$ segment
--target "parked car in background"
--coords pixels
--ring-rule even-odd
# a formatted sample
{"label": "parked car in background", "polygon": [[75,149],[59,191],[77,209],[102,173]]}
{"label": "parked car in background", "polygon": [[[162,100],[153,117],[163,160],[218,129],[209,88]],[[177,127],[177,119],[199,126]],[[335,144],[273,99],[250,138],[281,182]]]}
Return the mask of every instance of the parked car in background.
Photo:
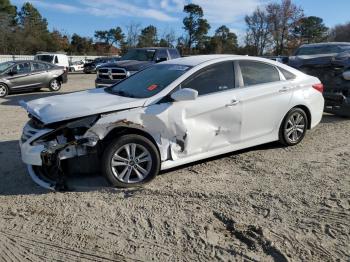
{"label": "parked car in background", "polygon": [[84,64],[84,70],[83,68],[84,73],[88,74],[92,73],[96,73],[96,70],[99,65],[106,63],[118,61],[121,58],[117,57],[100,57],[102,58],[97,58],[90,62]]}
{"label": "parked car in background", "polygon": [[34,60],[36,60],[50,63],[55,65],[64,67],[67,71],[69,67],[69,63],[68,58],[66,54],[55,53],[51,53],[42,52],[35,54]]}
{"label": "parked car in background", "polygon": [[69,71],[72,72],[79,72],[84,70],[84,63],[85,65],[84,61],[78,61],[71,63],[69,67]]}
{"label": "parked car in background", "polygon": [[263,58],[271,59],[271,60],[279,62],[284,64],[288,64],[289,60],[289,57],[287,56],[266,56]]}
{"label": "parked car in background", "polygon": [[27,166],[30,175],[37,184],[49,189],[65,189],[64,178],[79,167],[87,168],[91,172],[100,168],[112,185],[122,187],[141,185],[149,181],[163,170],[237,150],[278,140],[286,146],[294,146],[302,141],[308,129],[314,128],[322,118],[324,100],[322,96],[322,85],[318,79],[282,64],[266,59],[243,56],[221,55],[209,55],[181,58],[153,65],[108,88],[93,89],[75,93],[39,99],[22,104],[29,114],[30,120],[24,128],[20,143],[22,159]]}
{"label": "parked car in background", "polygon": [[97,71],[97,77],[95,83],[95,85],[97,88],[110,86],[141,70],[156,63],[178,58],[180,57],[178,50],[174,48],[159,47],[153,48],[138,48],[130,49],[119,61],[107,63],[100,66]]}
{"label": "parked car in background", "polygon": [[296,51],[294,56],[290,57],[289,65],[311,75],[318,77],[324,85],[325,111],[327,112],[350,117],[350,43],[339,43],[335,42],[333,43],[324,43],[303,45]]}
{"label": "parked car in background", "polygon": [[37,61],[32,61],[27,60],[23,61],[12,61],[8,62],[0,63],[0,97],[6,97],[9,93],[16,92],[26,90],[38,89],[43,88],[48,88],[52,91],[58,91],[61,87],[62,83],[67,82],[67,72],[64,67],[54,65],[50,63],[43,62]]}

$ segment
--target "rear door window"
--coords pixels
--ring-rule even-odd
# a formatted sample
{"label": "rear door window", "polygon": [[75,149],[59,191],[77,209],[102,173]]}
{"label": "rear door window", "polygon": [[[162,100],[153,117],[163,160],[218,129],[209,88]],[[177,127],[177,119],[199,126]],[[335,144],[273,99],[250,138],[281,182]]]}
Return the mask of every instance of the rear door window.
{"label": "rear door window", "polygon": [[198,95],[204,95],[232,89],[235,87],[235,74],[234,69],[233,62],[225,62],[211,65],[201,70],[194,76],[184,82],[181,86],[181,88],[190,88],[198,91]]}
{"label": "rear door window", "polygon": [[41,63],[34,63],[32,64],[33,66],[34,71],[45,71],[47,68],[45,64]]}
{"label": "rear door window", "polygon": [[268,83],[273,82],[280,81],[280,76],[278,71],[275,67],[261,62],[249,61],[240,61],[239,63],[243,79],[244,85],[245,86],[250,86]]}

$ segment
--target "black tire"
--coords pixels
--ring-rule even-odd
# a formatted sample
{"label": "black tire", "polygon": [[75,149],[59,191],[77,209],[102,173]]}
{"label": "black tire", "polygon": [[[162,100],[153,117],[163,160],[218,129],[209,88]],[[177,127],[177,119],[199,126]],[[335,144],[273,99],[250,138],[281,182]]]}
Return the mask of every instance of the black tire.
{"label": "black tire", "polygon": [[0,82],[0,98],[3,98],[7,96],[9,92],[9,90],[7,86],[8,85],[2,84]]}
{"label": "black tire", "polygon": [[[106,148],[102,156],[102,171],[105,176],[111,184],[115,187],[121,187],[123,188],[139,186],[144,184],[150,181],[159,173],[160,167],[160,158],[159,153],[155,145],[148,139],[142,136],[134,134],[124,135],[116,139],[112,140]],[[118,151],[122,152],[124,148],[132,144],[135,144],[141,148],[145,149],[148,151],[151,163],[147,161],[146,165],[150,165],[147,167],[143,166],[144,170],[148,168],[148,172],[141,181],[134,181],[141,178],[137,176],[135,169],[138,164],[132,163],[131,165],[130,162],[126,165],[124,164],[120,166],[112,167],[112,160],[115,159],[115,155]],[[128,181],[124,181],[117,176],[124,172],[124,180],[128,173],[128,170],[125,176],[124,168],[131,169],[129,176]],[[124,159],[128,158],[125,154]],[[130,179],[135,179],[131,182]],[[120,156],[121,152],[117,154]],[[118,163],[122,163],[119,160]],[[117,168],[121,168],[118,171]],[[135,149],[136,152],[138,149]]]}
{"label": "black tire", "polygon": [[61,88],[61,83],[58,79],[54,79],[50,81],[49,86],[49,90],[53,92],[56,92],[60,90]]}
{"label": "black tire", "polygon": [[73,73],[75,72],[75,69],[73,67],[69,70]]}
{"label": "black tire", "polygon": [[[306,134],[309,120],[305,112],[305,111],[300,108],[292,108],[287,114],[282,122],[279,132],[279,142],[286,146],[294,146],[298,144],[302,141]],[[298,122],[296,118],[301,116],[301,120],[298,118]],[[293,135],[296,134],[295,136]]]}

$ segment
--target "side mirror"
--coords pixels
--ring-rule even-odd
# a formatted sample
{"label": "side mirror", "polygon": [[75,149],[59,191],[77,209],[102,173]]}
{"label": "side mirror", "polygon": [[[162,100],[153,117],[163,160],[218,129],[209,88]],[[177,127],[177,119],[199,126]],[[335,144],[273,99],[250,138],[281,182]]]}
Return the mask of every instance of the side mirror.
{"label": "side mirror", "polygon": [[171,94],[171,98],[175,100],[176,101],[188,101],[195,100],[198,96],[198,91],[197,91],[193,89],[187,88],[183,88],[185,89],[181,89]]}
{"label": "side mirror", "polygon": [[168,58],[166,57],[160,57],[156,59],[156,63],[158,63],[163,62],[168,60]]}
{"label": "side mirror", "polygon": [[347,71],[343,72],[343,78],[346,80],[350,80],[350,71]]}

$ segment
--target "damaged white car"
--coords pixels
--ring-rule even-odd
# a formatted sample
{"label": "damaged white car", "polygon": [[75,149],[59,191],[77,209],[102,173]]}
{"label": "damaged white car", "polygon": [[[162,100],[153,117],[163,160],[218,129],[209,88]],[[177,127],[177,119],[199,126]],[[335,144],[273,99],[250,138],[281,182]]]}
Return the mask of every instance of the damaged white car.
{"label": "damaged white car", "polygon": [[316,126],[321,121],[324,103],[322,95],[322,85],[319,80],[287,66],[267,59],[244,56],[219,55],[180,58],[155,65],[137,73],[113,86],[103,89],[96,89],[35,100],[21,105],[29,112],[30,119],[24,128],[20,143],[22,159],[28,167],[28,172],[35,182],[46,188],[59,190],[66,188],[65,179],[70,174],[83,169],[102,171],[113,186],[126,187],[138,185],[148,182],[162,170],[237,150],[278,140],[285,145],[296,145],[303,139],[307,130]]}

